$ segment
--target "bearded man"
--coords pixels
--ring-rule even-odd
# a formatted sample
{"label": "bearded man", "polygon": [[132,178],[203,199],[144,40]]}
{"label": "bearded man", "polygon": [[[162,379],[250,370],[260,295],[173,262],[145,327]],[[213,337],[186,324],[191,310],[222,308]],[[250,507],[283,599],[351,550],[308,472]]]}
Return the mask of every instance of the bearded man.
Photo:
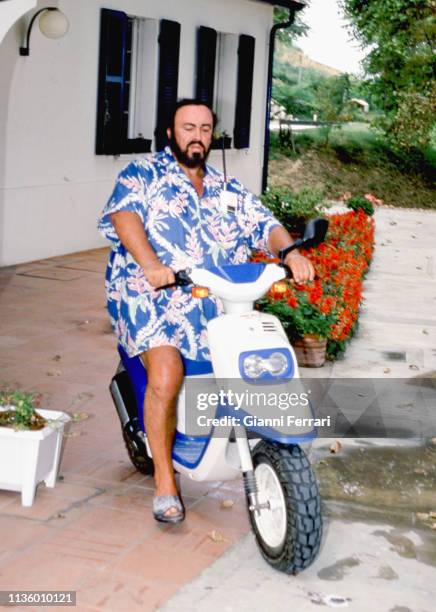
{"label": "bearded man", "polygon": [[[210,360],[207,338],[207,321],[222,312],[220,301],[212,296],[204,299],[195,298],[181,288],[157,290],[158,287],[174,282],[174,272],[182,269],[242,263],[247,261],[253,249],[267,250],[275,255],[293,242],[288,233],[262,204],[233,177],[225,185],[222,173],[206,164],[212,142],[216,119],[211,109],[200,100],[186,99],[176,104],[167,133],[170,146],[161,152],[142,156],[128,165],[119,175],[113,193],[100,217],[99,230],[113,243],[106,275],[106,285],[109,314],[119,342],[130,357],[140,355],[147,372],[147,385],[144,406],[144,423],[155,466],[156,495],[152,504],[155,520],[174,523],[183,520],[185,513],[177,489],[171,457],[176,421],[175,406],[184,375],[182,357],[200,361]],[[307,259],[293,250],[285,260],[297,282],[313,280],[314,270]],[[230,193],[235,206],[223,207],[223,191]]]}

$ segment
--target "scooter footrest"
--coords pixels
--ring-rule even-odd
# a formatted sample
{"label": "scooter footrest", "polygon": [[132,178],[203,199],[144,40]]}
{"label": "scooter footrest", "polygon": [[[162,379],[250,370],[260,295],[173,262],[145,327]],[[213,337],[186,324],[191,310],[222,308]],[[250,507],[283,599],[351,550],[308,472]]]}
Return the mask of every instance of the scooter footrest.
{"label": "scooter footrest", "polygon": [[209,438],[205,437],[196,437],[188,436],[178,433],[177,432],[173,449],[173,459],[182,464],[191,467],[197,465],[207,445]]}

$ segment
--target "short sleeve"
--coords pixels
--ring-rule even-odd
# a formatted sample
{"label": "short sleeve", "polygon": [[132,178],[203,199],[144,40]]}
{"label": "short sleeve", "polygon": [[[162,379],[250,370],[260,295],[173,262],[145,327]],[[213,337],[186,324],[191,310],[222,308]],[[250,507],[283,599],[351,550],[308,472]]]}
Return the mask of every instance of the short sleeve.
{"label": "short sleeve", "polygon": [[146,197],[149,181],[148,179],[147,166],[141,165],[135,160],[125,167],[120,173],[117,178],[114,189],[99,219],[98,226],[99,232],[106,238],[115,242],[120,242],[111,221],[110,214],[121,211],[128,211],[138,214],[145,227],[147,212],[147,206]]}
{"label": "short sleeve", "polygon": [[238,214],[238,220],[242,227],[244,238],[249,249],[254,250],[268,251],[268,242],[270,234],[273,228],[281,225],[269,209],[262,204],[259,198],[254,195],[247,190],[239,183],[237,187],[239,191],[238,204],[240,203],[241,209]]}

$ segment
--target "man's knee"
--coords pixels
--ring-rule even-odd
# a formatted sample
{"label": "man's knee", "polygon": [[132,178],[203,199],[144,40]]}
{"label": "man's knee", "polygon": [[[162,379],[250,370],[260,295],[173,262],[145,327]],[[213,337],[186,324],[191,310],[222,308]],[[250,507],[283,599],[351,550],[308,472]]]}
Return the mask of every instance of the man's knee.
{"label": "man's knee", "polygon": [[176,398],[183,382],[183,378],[184,374],[182,360],[179,351],[173,347],[157,347],[148,351],[141,356],[147,371],[147,387],[158,399],[168,401]]}

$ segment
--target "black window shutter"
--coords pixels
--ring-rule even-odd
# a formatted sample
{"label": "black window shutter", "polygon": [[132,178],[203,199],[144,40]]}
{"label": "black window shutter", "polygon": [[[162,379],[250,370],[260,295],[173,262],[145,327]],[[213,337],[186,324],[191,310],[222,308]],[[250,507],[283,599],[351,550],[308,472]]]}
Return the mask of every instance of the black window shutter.
{"label": "black window shutter", "polygon": [[211,28],[202,26],[198,29],[197,38],[197,64],[196,87],[196,97],[212,108],[214,100],[215,67],[216,61],[217,31]]}
{"label": "black window shutter", "polygon": [[101,9],[99,71],[97,114],[97,129],[96,154],[119,154],[123,147],[123,112],[125,103],[124,98],[124,71],[126,38],[128,23],[127,15],[120,11]]}
{"label": "black window shutter", "polygon": [[129,82],[131,57],[127,52],[128,46],[131,51],[132,27],[132,22],[124,12],[105,9],[101,9],[101,16],[98,94],[97,113],[97,126],[96,153],[104,155],[117,155],[123,153],[141,153],[150,151],[152,141],[144,138],[128,139]]}
{"label": "black window shutter", "polygon": [[235,114],[234,139],[234,145],[236,149],[248,148],[250,143],[250,135],[251,113],[255,46],[255,38],[247,35],[240,35],[239,39],[238,56],[237,91],[237,96]]}
{"label": "black window shutter", "polygon": [[177,101],[179,64],[180,36],[180,24],[176,22],[168,20],[161,20],[160,28],[159,43],[160,47],[159,54],[158,106],[156,134],[156,150],[162,150],[168,143],[166,132],[168,121],[173,108]]}

